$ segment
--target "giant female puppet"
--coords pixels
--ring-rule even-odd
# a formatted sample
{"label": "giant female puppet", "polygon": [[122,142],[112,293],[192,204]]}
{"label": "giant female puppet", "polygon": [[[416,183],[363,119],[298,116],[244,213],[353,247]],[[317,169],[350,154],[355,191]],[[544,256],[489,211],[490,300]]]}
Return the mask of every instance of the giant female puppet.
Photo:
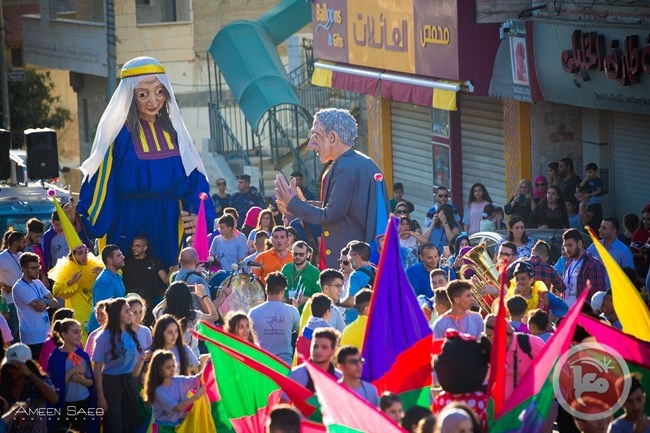
{"label": "giant female puppet", "polygon": [[[192,230],[199,207],[199,196],[201,192],[209,193],[209,185],[203,164],[183,121],[170,84],[163,67],[157,60],[149,57],[138,57],[127,62],[121,69],[120,82],[99,122],[90,157],[82,165],[84,179],[81,188],[78,210],[90,235],[96,237],[106,236],[106,242],[118,245],[124,251],[128,250],[134,237],[141,234],[147,237],[150,249],[167,267],[176,262],[184,229]],[[214,208],[210,200],[206,205],[207,225],[211,228],[215,215]]]}

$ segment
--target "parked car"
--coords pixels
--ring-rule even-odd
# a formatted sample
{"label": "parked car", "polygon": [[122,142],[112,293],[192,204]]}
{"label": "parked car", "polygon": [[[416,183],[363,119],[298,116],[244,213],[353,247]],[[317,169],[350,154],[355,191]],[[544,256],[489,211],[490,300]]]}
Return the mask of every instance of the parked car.
{"label": "parked car", "polygon": [[[16,186],[8,186],[0,185],[0,229],[4,231],[9,230],[13,230],[26,231],[25,225],[28,219],[35,217],[39,219],[48,225],[52,213],[55,209],[51,199],[47,195],[47,187],[39,185],[34,185],[26,186],[22,185]],[[70,197],[70,192],[66,190],[57,189],[57,196],[65,203]]]}
{"label": "parked car", "polygon": [[[562,245],[562,235],[565,229],[526,229],[526,234],[531,238],[538,240],[545,240],[551,247],[551,261],[556,262],[561,255]],[[476,246],[485,240],[488,251],[491,257],[494,257],[495,250],[497,246],[507,239],[509,230],[499,230],[492,232],[485,231],[475,233],[469,236],[471,246]],[[582,233],[585,250],[592,242],[588,234]]]}

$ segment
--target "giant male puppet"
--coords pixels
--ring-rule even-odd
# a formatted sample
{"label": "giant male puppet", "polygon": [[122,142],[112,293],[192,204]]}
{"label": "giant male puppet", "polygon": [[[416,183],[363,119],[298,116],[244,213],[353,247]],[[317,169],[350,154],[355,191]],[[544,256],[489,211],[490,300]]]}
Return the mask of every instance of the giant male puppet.
{"label": "giant male puppet", "polygon": [[369,157],[354,149],[354,141],[357,136],[357,122],[347,110],[331,108],[321,110],[315,114],[308,148],[315,151],[324,167],[321,179],[321,200],[317,202],[308,202],[297,188],[294,178],[289,185],[283,175],[277,175],[275,183],[278,207],[283,212],[287,212],[308,223],[322,225],[323,231],[320,247],[321,269],[326,267],[338,269],[337,259],[341,250],[353,239],[372,243],[378,233],[384,231],[389,210],[387,190],[380,169]]}
{"label": "giant male puppet", "polygon": [[[209,185],[203,164],[184,123],[163,66],[155,58],[139,57],[126,62],[119,73],[121,80],[99,122],[90,157],[82,165],[84,179],[81,188],[78,210],[91,237],[106,237],[106,243],[116,244],[126,252],[136,234],[146,236],[152,249],[167,267],[176,262],[183,234],[194,225],[201,192],[209,193]],[[206,205],[207,224],[210,229],[215,216],[213,204],[210,200]]]}

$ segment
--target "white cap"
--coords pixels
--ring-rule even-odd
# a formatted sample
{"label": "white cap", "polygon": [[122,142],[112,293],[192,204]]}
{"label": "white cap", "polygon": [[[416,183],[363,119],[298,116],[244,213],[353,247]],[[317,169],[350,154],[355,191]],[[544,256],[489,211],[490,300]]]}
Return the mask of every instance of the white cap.
{"label": "white cap", "polygon": [[6,352],[4,360],[2,361],[2,365],[3,365],[11,361],[18,361],[24,363],[32,359],[32,353],[30,347],[23,343],[15,343],[8,348]]}
{"label": "white cap", "polygon": [[600,311],[602,306],[603,300],[605,296],[605,292],[601,291],[595,293],[592,297],[590,302],[591,306],[594,311]]}

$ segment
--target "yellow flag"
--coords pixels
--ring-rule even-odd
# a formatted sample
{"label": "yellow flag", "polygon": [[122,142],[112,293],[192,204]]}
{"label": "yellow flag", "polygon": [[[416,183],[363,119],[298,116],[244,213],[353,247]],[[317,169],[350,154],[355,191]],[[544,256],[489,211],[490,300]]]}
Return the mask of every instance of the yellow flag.
{"label": "yellow flag", "polygon": [[194,433],[198,432],[205,433],[216,433],[216,428],[211,413],[210,404],[207,396],[204,396],[194,402],[186,417],[176,429],[175,428],[176,433]]}
{"label": "yellow flag", "polygon": [[618,314],[618,318],[622,325],[624,332],[642,340],[650,342],[650,313],[637,290],[618,264],[612,257],[601,243],[591,228],[587,228],[589,234],[597,250],[608,275],[612,290],[614,308]]}

